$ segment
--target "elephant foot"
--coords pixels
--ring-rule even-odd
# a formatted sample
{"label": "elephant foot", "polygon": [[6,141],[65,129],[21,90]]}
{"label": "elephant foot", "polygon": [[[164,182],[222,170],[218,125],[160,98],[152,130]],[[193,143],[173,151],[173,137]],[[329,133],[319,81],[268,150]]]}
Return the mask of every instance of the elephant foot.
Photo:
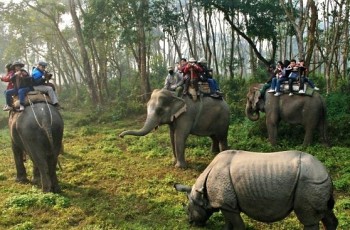
{"label": "elephant foot", "polygon": [[175,165],[175,167],[179,168],[183,168],[183,169],[187,168],[187,164],[185,162],[181,162],[177,161]]}
{"label": "elephant foot", "polygon": [[27,184],[31,182],[25,177],[21,178],[20,178],[17,177],[15,181],[18,183],[23,184]]}

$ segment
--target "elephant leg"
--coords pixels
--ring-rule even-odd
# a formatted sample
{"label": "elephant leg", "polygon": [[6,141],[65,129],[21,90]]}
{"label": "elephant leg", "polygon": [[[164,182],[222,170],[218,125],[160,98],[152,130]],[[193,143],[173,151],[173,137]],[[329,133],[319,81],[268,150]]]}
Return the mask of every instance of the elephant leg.
{"label": "elephant leg", "polygon": [[219,138],[219,143],[220,151],[224,151],[228,149],[227,136],[226,134],[224,137],[219,137],[218,140]]}
{"label": "elephant leg", "polygon": [[[272,145],[276,145],[277,141],[278,124],[277,122],[270,122],[267,120],[266,121],[267,129],[268,133],[268,137],[269,141],[271,144]],[[269,119],[268,116],[266,119]]]}
{"label": "elephant leg", "polygon": [[320,136],[322,139],[323,143],[327,146],[329,146],[330,145],[328,135],[327,127],[326,122],[323,117],[322,117],[320,121],[319,122],[319,126],[318,124],[319,128]]}
{"label": "elephant leg", "polygon": [[211,135],[210,137],[212,140],[211,151],[212,153],[216,153],[220,152],[219,144],[219,140],[218,139],[215,135]]}
{"label": "elephant leg", "polygon": [[240,213],[229,212],[221,210],[224,216],[225,220],[225,225],[224,229],[231,230],[233,229],[238,230],[244,230],[245,228],[245,226],[243,220],[240,215]]}
{"label": "elephant leg", "polygon": [[46,153],[40,154],[37,153],[39,152],[34,150],[30,152],[32,152],[32,156],[33,164],[35,164],[39,171],[40,175],[42,190],[44,192],[51,192],[52,186],[49,170],[48,160],[46,156]]}
{"label": "elephant leg", "polygon": [[49,173],[49,168],[46,162],[45,164],[40,167],[39,166],[40,176],[41,174],[42,190],[44,192],[52,192],[52,184]]}
{"label": "elephant leg", "polygon": [[32,183],[38,186],[42,185],[41,184],[41,182],[40,173],[38,168],[34,163],[33,165],[33,179]]}
{"label": "elephant leg", "polygon": [[185,146],[186,140],[189,134],[189,130],[190,131],[188,127],[182,127],[178,126],[175,131],[174,134],[175,151],[176,155],[176,162],[175,167],[184,168],[186,168],[185,153]]}
{"label": "elephant leg", "polygon": [[307,127],[305,129],[305,134],[303,144],[303,146],[307,146],[311,144],[313,137],[313,130],[315,129]]}
{"label": "elephant leg", "polygon": [[27,176],[26,170],[24,165],[23,156],[24,153],[21,148],[20,148],[12,142],[12,149],[13,151],[15,164],[17,173],[16,178],[16,182],[23,183],[29,183],[29,179],[28,181]]}
{"label": "elephant leg", "polygon": [[170,135],[171,145],[174,158],[174,164],[176,164],[176,153],[175,146],[174,131],[174,127],[171,125],[169,125]]}
{"label": "elephant leg", "polygon": [[58,159],[56,153],[55,155],[51,157],[50,156],[48,160],[49,172],[52,188],[51,186],[51,191],[55,193],[59,193],[61,190],[59,184],[58,185],[58,180],[56,170]]}

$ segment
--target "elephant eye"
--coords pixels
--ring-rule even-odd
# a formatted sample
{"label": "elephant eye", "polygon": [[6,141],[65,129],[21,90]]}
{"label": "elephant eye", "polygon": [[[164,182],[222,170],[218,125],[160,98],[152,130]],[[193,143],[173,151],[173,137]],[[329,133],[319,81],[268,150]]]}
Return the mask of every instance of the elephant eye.
{"label": "elephant eye", "polygon": [[163,115],[164,114],[164,110],[165,109],[158,107],[155,112],[156,112],[157,115]]}

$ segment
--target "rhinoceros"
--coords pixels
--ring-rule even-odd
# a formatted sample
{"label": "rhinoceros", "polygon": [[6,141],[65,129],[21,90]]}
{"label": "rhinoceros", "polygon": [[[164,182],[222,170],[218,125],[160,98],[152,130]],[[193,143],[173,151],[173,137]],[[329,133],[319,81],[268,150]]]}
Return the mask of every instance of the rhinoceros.
{"label": "rhinoceros", "polygon": [[187,208],[190,224],[203,226],[213,213],[220,210],[224,216],[225,222],[225,229],[246,229],[239,212],[241,212],[258,221],[269,223],[281,220],[288,216],[293,210],[300,222],[304,225],[304,229],[319,229],[320,220],[327,230],[336,229],[338,221],[333,212],[334,203],[332,181],[324,165],[312,155],[298,151],[287,151],[267,153],[250,152],[238,150],[227,150],[218,154],[198,178],[192,187],[179,184],[174,185],[176,191],[187,192],[189,203]]}

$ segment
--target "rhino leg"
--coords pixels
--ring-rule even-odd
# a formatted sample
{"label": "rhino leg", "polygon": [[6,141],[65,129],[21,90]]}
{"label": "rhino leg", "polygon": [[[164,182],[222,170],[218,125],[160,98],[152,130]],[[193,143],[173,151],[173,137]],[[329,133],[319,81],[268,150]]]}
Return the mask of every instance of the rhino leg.
{"label": "rhino leg", "polygon": [[305,226],[305,224],[303,229],[306,230],[319,230],[319,225],[317,224],[315,225]]}
{"label": "rhino leg", "polygon": [[240,213],[229,212],[227,211],[221,210],[222,214],[224,215],[225,221],[225,225],[224,229],[227,230],[233,230],[231,229],[240,230],[244,230],[245,228],[245,226],[243,220],[240,215]]}
{"label": "rhino leg", "polygon": [[325,229],[330,230],[336,230],[336,229],[338,225],[338,220],[334,214],[333,211],[330,211],[326,213],[325,217],[321,220]]}

